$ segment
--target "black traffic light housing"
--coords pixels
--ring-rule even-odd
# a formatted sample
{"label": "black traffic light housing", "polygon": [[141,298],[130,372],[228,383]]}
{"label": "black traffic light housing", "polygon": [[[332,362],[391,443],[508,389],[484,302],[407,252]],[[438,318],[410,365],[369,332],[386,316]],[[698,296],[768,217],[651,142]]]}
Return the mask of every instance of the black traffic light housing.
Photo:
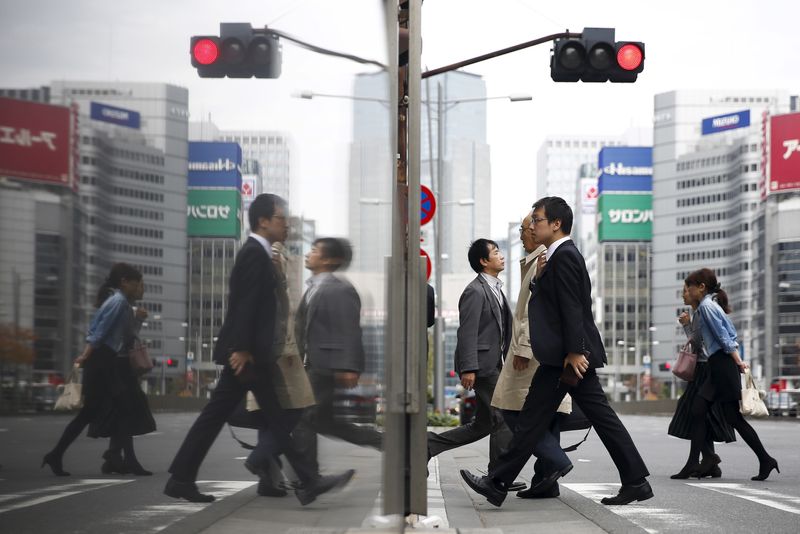
{"label": "black traffic light housing", "polygon": [[615,30],[611,28],[584,28],[581,39],[559,39],[555,41],[551,59],[551,78],[557,82],[578,82],[599,83],[609,81],[616,83],[630,83],[636,81],[638,73],[642,72],[644,67],[644,43],[628,41],[615,42]]}
{"label": "black traffic light housing", "polygon": [[220,23],[220,36],[192,36],[190,42],[190,53],[192,66],[196,68],[199,76],[205,78],[220,78],[224,77],[235,78],[278,78],[281,73],[282,50],[278,35],[268,29],[253,29],[249,23]]}

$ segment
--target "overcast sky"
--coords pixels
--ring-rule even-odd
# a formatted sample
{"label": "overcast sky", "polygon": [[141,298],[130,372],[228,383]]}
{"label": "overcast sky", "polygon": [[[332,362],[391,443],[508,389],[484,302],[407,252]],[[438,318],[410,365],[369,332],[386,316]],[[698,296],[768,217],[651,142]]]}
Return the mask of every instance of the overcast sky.
{"label": "overcast sky", "polygon": [[[779,88],[800,94],[800,4],[791,0],[757,1],[750,0],[649,2],[640,0],[543,2],[532,0],[425,0],[423,8],[423,65],[432,68],[563,30],[581,31],[585,27],[616,27],[618,40],[636,40],[646,42],[645,70],[636,84],[554,84],[549,77],[549,45],[543,45],[466,68],[485,77],[488,96],[530,92],[535,100],[526,103],[488,102],[488,141],[492,149],[493,198],[492,235],[505,236],[507,221],[516,220],[535,199],[536,153],[545,136],[557,134],[619,134],[631,126],[651,126],[653,94],[678,89],[738,89]],[[385,54],[381,2],[374,0],[285,0],[220,2],[203,0],[142,0],[128,3],[93,0],[0,0],[0,70],[4,87],[23,87],[47,84],[56,79],[168,82],[189,88],[191,119],[210,116],[219,127],[288,130],[295,140],[296,210],[321,221],[326,229],[321,233],[345,233],[346,225],[329,206],[345,200],[351,105],[347,100],[298,100],[289,96],[298,89],[337,94],[352,94],[352,76],[367,69],[354,63],[311,53],[284,42],[283,73],[279,80],[199,80],[189,62],[189,35],[217,33],[219,22],[251,22],[255,27],[266,24],[323,46],[381,60]]]}

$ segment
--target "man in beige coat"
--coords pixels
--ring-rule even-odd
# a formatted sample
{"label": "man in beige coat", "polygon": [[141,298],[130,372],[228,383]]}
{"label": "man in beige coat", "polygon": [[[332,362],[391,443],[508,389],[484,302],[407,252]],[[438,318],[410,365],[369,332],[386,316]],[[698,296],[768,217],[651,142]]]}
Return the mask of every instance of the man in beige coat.
{"label": "man in beige coat", "polygon": [[[544,261],[546,247],[534,241],[531,229],[532,211],[523,220],[519,229],[521,242],[527,255],[520,260],[521,285],[513,317],[512,338],[506,362],[501,371],[493,396],[491,405],[500,410],[508,426],[513,432],[519,414],[529,390],[532,378],[539,363],[533,358],[529,332],[528,305],[530,297],[530,281],[536,274],[540,261]],[[538,444],[534,453],[537,457],[534,467],[534,475],[529,489],[516,493],[519,498],[544,498],[557,497],[560,493],[557,483],[541,492],[531,492],[545,475],[571,463],[559,444],[558,415],[551,426],[551,432]],[[558,409],[558,413],[571,413],[571,398],[567,394]]]}

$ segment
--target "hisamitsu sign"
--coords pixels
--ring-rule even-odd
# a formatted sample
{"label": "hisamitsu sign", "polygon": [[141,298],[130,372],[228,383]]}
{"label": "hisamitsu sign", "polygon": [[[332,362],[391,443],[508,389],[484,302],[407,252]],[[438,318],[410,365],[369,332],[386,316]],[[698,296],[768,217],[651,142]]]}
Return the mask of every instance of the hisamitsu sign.
{"label": "hisamitsu sign", "polygon": [[188,184],[189,188],[204,187],[216,187],[231,188],[240,191],[242,186],[242,176],[241,172],[242,158],[242,151],[239,143],[221,142],[189,142],[188,175]]}

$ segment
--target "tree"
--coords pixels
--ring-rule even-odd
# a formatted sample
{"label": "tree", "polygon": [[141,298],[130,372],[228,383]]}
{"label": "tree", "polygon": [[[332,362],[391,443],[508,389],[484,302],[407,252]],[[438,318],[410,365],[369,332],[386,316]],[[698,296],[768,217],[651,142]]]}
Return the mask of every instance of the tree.
{"label": "tree", "polygon": [[14,365],[29,365],[33,364],[35,353],[33,346],[33,342],[35,338],[32,330],[24,328],[17,328],[13,325],[5,324],[0,324],[0,364],[4,367],[9,364]]}

